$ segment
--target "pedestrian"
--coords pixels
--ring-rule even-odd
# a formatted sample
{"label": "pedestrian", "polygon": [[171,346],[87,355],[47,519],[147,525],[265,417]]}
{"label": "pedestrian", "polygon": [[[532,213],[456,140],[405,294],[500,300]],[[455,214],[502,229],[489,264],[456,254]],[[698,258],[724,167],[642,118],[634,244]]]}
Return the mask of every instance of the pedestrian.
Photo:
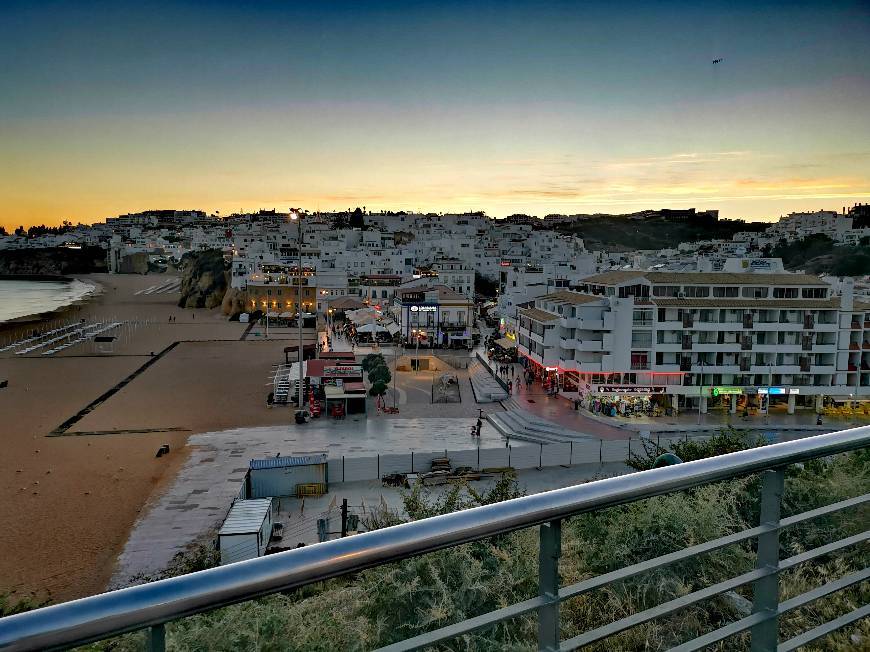
{"label": "pedestrian", "polygon": [[511,395],[512,393],[512,388],[513,384],[512,381],[508,381],[508,385],[507,383],[508,389],[508,394]]}

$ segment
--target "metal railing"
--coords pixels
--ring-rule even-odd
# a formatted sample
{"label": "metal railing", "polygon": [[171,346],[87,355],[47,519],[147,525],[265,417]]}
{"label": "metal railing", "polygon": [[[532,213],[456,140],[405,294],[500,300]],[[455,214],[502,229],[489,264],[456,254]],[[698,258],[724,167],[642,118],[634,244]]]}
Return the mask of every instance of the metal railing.
{"label": "metal railing", "polygon": [[[147,627],[149,650],[164,650],[165,623],[281,591],[524,528],[540,526],[539,591],[536,597],[381,648],[393,652],[419,649],[535,611],[538,617],[538,647],[543,650],[573,650],[744,585],[753,584],[753,613],[673,648],[682,651],[697,650],[739,633],[750,630],[753,650],[791,650],[870,615],[868,604],[784,642],[777,641],[779,616],[870,578],[870,568],[854,572],[780,603],[778,587],[780,572],[848,547],[867,544],[868,530],[780,560],[779,536],[782,529],[869,502],[870,493],[784,518],[779,517],[786,466],[866,447],[870,441],[870,427],[863,427],[564,488],[422,520],[56,605],[0,619],[0,650],[31,650],[75,646]],[[568,585],[558,586],[562,520],[581,514],[756,473],[762,473],[760,525]],[[757,540],[757,563],[755,569],[564,640],[560,636],[559,604],[589,591],[753,538]]]}

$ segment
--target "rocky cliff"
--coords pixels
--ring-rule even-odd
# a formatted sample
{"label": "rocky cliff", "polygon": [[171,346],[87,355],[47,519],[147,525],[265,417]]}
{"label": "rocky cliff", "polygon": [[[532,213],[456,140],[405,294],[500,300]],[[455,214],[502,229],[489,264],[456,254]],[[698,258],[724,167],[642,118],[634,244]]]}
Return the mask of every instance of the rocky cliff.
{"label": "rocky cliff", "polygon": [[181,298],[178,305],[184,308],[212,308],[221,306],[229,284],[229,273],[221,251],[217,250],[186,253],[181,262],[182,271]]}
{"label": "rocky cliff", "polygon": [[84,247],[80,249],[72,249],[64,247],[11,250],[0,250],[0,275],[57,276],[103,272],[107,271],[106,251],[99,247]]}
{"label": "rocky cliff", "polygon": [[222,307],[223,313],[231,317],[238,315],[246,311],[247,297],[247,293],[243,290],[230,287],[227,291],[223,298]]}

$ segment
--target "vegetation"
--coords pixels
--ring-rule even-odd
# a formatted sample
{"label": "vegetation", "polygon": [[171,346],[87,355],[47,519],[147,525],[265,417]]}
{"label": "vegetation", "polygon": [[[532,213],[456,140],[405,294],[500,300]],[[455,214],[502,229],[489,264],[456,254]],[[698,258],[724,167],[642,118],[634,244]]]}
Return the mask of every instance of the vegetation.
{"label": "vegetation", "polygon": [[[167,629],[168,648],[190,650],[358,650],[374,648],[529,598],[537,594],[538,536],[533,528],[445,550],[290,592],[244,603],[170,624]],[[561,581],[563,586],[757,524],[757,475],[570,518],[563,523]],[[736,544],[694,559],[667,566],[568,600],[561,607],[562,636],[568,637],[753,569],[756,557],[750,544]],[[747,615],[752,586],[746,587],[641,625],[588,648],[602,651],[663,649]],[[863,451],[791,467],[787,476],[782,515],[786,516],[867,492],[870,454]],[[522,493],[513,476],[507,474],[487,493],[462,484],[442,494],[418,487],[403,494],[403,513],[382,506],[363,521],[370,529],[516,497]],[[858,545],[780,573],[781,596],[783,600],[864,567],[864,549]],[[870,513],[866,506],[820,519],[811,525],[785,529],[782,538],[783,558],[864,530]],[[537,623],[532,613],[437,646],[441,650],[527,650],[535,647]],[[866,582],[788,613],[781,620],[781,636],[790,637],[870,602],[870,587]],[[803,649],[810,650],[866,650],[870,624],[866,619]],[[685,457],[755,444],[735,431],[696,445],[695,449],[676,447]],[[141,645],[141,633],[99,645],[103,649],[134,649]],[[720,643],[718,650],[747,650],[747,634]]]}
{"label": "vegetation", "polygon": [[382,354],[369,354],[363,358],[361,363],[362,369],[368,373],[368,379],[371,385],[369,392],[370,396],[377,397],[385,395],[389,384],[392,378],[392,375]]}
{"label": "vegetation", "polygon": [[491,280],[477,272],[475,272],[474,287],[475,293],[486,298],[494,298],[497,296],[498,282]]}
{"label": "vegetation", "polygon": [[653,440],[644,438],[640,440],[643,448],[643,452],[631,451],[625,463],[636,470],[641,471],[652,469],[657,458],[661,455],[672,452],[684,462],[689,462],[739,451],[764,445],[765,441],[760,435],[754,434],[749,431],[730,427],[715,433],[707,439],[689,439],[672,442],[669,447],[662,447]]}
{"label": "vegetation", "polygon": [[[613,216],[609,215],[584,218],[571,223],[554,227],[558,232],[573,234],[583,238],[587,249],[618,251],[622,250],[676,248],[680,243],[721,238],[731,239],[735,233],[743,231],[763,231],[770,225],[763,223],[745,222],[741,220],[711,219],[701,216],[687,220],[677,220],[661,217],[642,219],[630,219],[626,216]],[[538,228],[553,228],[543,224]]]}
{"label": "vegetation", "polygon": [[825,273],[840,276],[856,276],[870,274],[870,241],[866,238],[862,239],[858,246],[838,245],[825,234],[814,234],[800,240],[792,241],[781,240],[775,247],[769,248],[765,251],[766,255],[782,258],[785,267],[792,270],[801,269],[810,273]]}
{"label": "vegetation", "polygon": [[21,613],[46,606],[50,603],[50,598],[33,595],[19,596],[13,593],[5,592],[0,592],[0,617]]}

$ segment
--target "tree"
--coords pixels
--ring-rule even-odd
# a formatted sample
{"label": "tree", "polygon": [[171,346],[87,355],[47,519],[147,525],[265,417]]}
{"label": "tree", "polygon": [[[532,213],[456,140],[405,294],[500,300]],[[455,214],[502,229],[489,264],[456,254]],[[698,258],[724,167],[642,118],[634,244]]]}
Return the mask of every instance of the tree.
{"label": "tree", "polygon": [[476,293],[488,298],[496,298],[498,285],[497,283],[483,276],[479,273],[475,271],[475,279],[474,283],[475,287],[475,293]]}
{"label": "tree", "polygon": [[369,390],[369,395],[373,397],[380,397],[386,394],[387,390],[387,386],[385,382],[378,381],[373,384]]}
{"label": "tree", "polygon": [[358,207],[350,214],[349,224],[351,228],[356,228],[365,229],[365,224],[363,218],[363,211]]}
{"label": "tree", "polygon": [[388,385],[391,380],[392,376],[385,364],[384,364],[373,367],[369,372],[368,377],[369,381],[373,384],[380,382]]}

